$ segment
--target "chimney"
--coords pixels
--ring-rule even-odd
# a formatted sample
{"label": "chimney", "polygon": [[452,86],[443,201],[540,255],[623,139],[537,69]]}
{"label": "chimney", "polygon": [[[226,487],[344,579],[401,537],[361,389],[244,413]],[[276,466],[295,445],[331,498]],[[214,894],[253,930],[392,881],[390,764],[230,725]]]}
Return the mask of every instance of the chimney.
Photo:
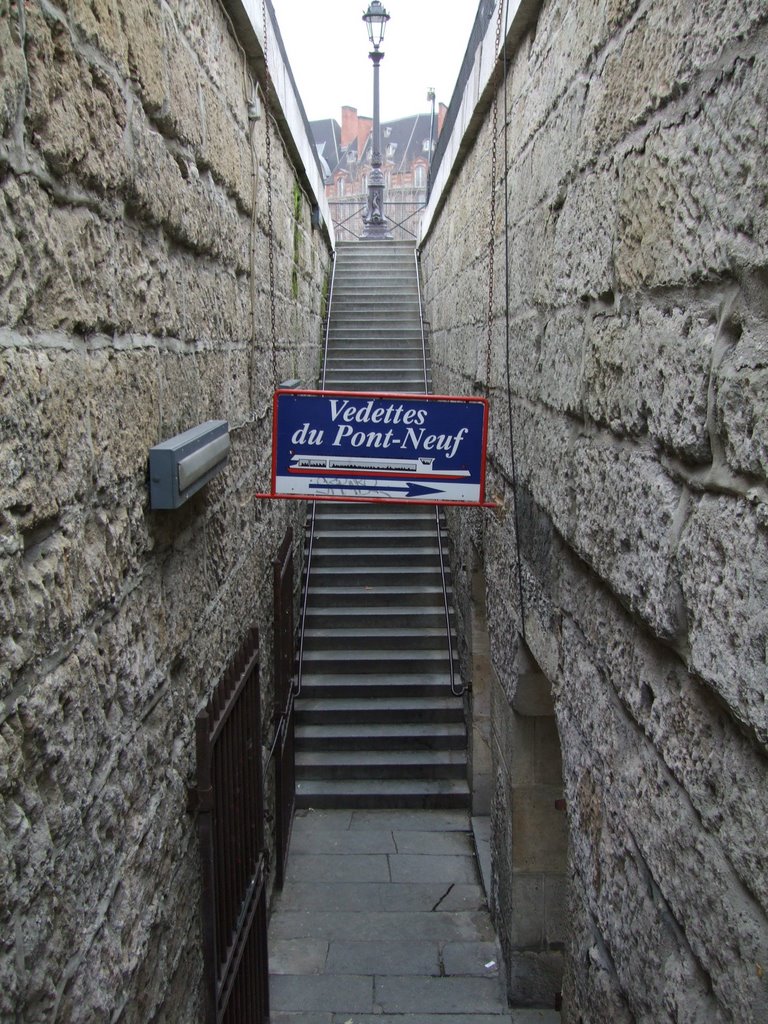
{"label": "chimney", "polygon": [[342,113],[341,138],[341,147],[345,148],[358,137],[358,117],[356,108],[349,106],[342,106]]}
{"label": "chimney", "polygon": [[366,143],[370,135],[371,135],[373,123],[371,118],[367,117],[360,117],[358,124],[358,153],[362,155]]}

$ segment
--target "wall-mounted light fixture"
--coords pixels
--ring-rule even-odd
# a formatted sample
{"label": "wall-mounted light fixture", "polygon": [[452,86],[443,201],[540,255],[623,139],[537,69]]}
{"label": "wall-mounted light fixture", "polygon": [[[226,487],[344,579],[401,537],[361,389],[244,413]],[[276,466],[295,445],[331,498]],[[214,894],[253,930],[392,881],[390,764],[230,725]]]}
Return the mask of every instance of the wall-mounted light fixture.
{"label": "wall-mounted light fixture", "polygon": [[228,422],[224,420],[211,420],[197,426],[151,448],[149,452],[150,502],[151,509],[173,509],[182,505],[224,468],[229,454],[230,444]]}

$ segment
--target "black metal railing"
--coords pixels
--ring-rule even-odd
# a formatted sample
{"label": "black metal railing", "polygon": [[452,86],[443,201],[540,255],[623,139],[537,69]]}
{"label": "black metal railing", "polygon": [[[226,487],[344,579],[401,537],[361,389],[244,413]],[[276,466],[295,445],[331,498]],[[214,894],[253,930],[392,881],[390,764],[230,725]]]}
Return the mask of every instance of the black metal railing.
{"label": "black metal railing", "polygon": [[257,632],[252,628],[196,721],[197,780],[192,795],[196,805],[202,865],[202,922],[207,1024],[263,1024],[269,1017],[266,884],[263,823],[264,814]]}
{"label": "black metal railing", "polygon": [[[385,196],[384,207],[384,214],[388,222],[388,230],[393,239],[399,241],[413,240],[418,238],[419,218],[425,206],[425,193],[423,189],[417,190],[400,190],[391,194],[403,196],[398,199],[390,199]],[[367,196],[353,196],[355,197],[329,199],[336,242],[356,241],[361,239],[364,227],[362,217],[367,205]]]}

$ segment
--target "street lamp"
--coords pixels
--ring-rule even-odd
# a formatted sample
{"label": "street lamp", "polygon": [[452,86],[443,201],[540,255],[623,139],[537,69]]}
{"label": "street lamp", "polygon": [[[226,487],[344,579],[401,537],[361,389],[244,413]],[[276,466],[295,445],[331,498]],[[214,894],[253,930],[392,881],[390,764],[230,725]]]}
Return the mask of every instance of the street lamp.
{"label": "street lamp", "polygon": [[367,206],[363,218],[364,227],[362,238],[391,238],[383,211],[384,179],[382,171],[379,106],[379,65],[384,56],[380,48],[383,41],[386,25],[390,17],[379,0],[370,0],[368,8],[362,17],[366,25],[370,43],[373,49],[369,56],[373,63],[373,131],[371,169],[369,181]]}

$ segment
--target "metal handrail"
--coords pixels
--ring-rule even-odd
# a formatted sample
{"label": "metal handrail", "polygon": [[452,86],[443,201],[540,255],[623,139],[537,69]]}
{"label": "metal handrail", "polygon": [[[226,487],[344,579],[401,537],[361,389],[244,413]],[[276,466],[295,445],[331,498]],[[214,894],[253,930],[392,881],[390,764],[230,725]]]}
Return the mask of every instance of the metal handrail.
{"label": "metal handrail", "polygon": [[[294,699],[300,695],[302,686],[305,625],[308,602],[309,584],[315,529],[317,503],[313,501],[310,510],[306,560],[304,570],[304,578],[305,582],[299,628],[299,638],[297,662],[296,681],[293,692]],[[326,390],[327,359],[330,329],[330,323],[336,268],[336,250],[332,256],[332,269],[326,314],[321,383],[321,390]]]}
{"label": "metal handrail", "polygon": [[[331,201],[330,205],[332,212],[332,222],[335,229],[342,229],[349,232],[355,239],[359,240],[363,237],[349,226],[349,222],[358,217],[361,211],[367,207],[367,199],[356,200],[343,198],[337,201]],[[421,213],[426,208],[426,202],[414,207],[403,219],[396,222],[391,218],[388,224],[389,230],[400,229],[412,238],[417,238],[416,232],[405,226],[406,222]],[[341,205],[349,206],[354,205],[352,212],[339,221],[333,215],[334,207]],[[385,200],[384,205],[385,216],[388,209],[396,207],[413,207],[414,203],[410,201],[396,201]]]}
{"label": "metal handrail", "polygon": [[[441,523],[439,506],[435,506],[435,520],[437,541],[440,565],[440,571],[446,626],[446,638],[448,650],[449,673],[451,693],[455,696],[462,696],[465,689],[462,683],[457,686],[455,676],[449,601],[445,562],[443,553]],[[427,366],[427,354],[420,277],[419,253],[417,249],[414,253],[422,346],[424,382],[425,393],[429,393],[429,382]]]}

